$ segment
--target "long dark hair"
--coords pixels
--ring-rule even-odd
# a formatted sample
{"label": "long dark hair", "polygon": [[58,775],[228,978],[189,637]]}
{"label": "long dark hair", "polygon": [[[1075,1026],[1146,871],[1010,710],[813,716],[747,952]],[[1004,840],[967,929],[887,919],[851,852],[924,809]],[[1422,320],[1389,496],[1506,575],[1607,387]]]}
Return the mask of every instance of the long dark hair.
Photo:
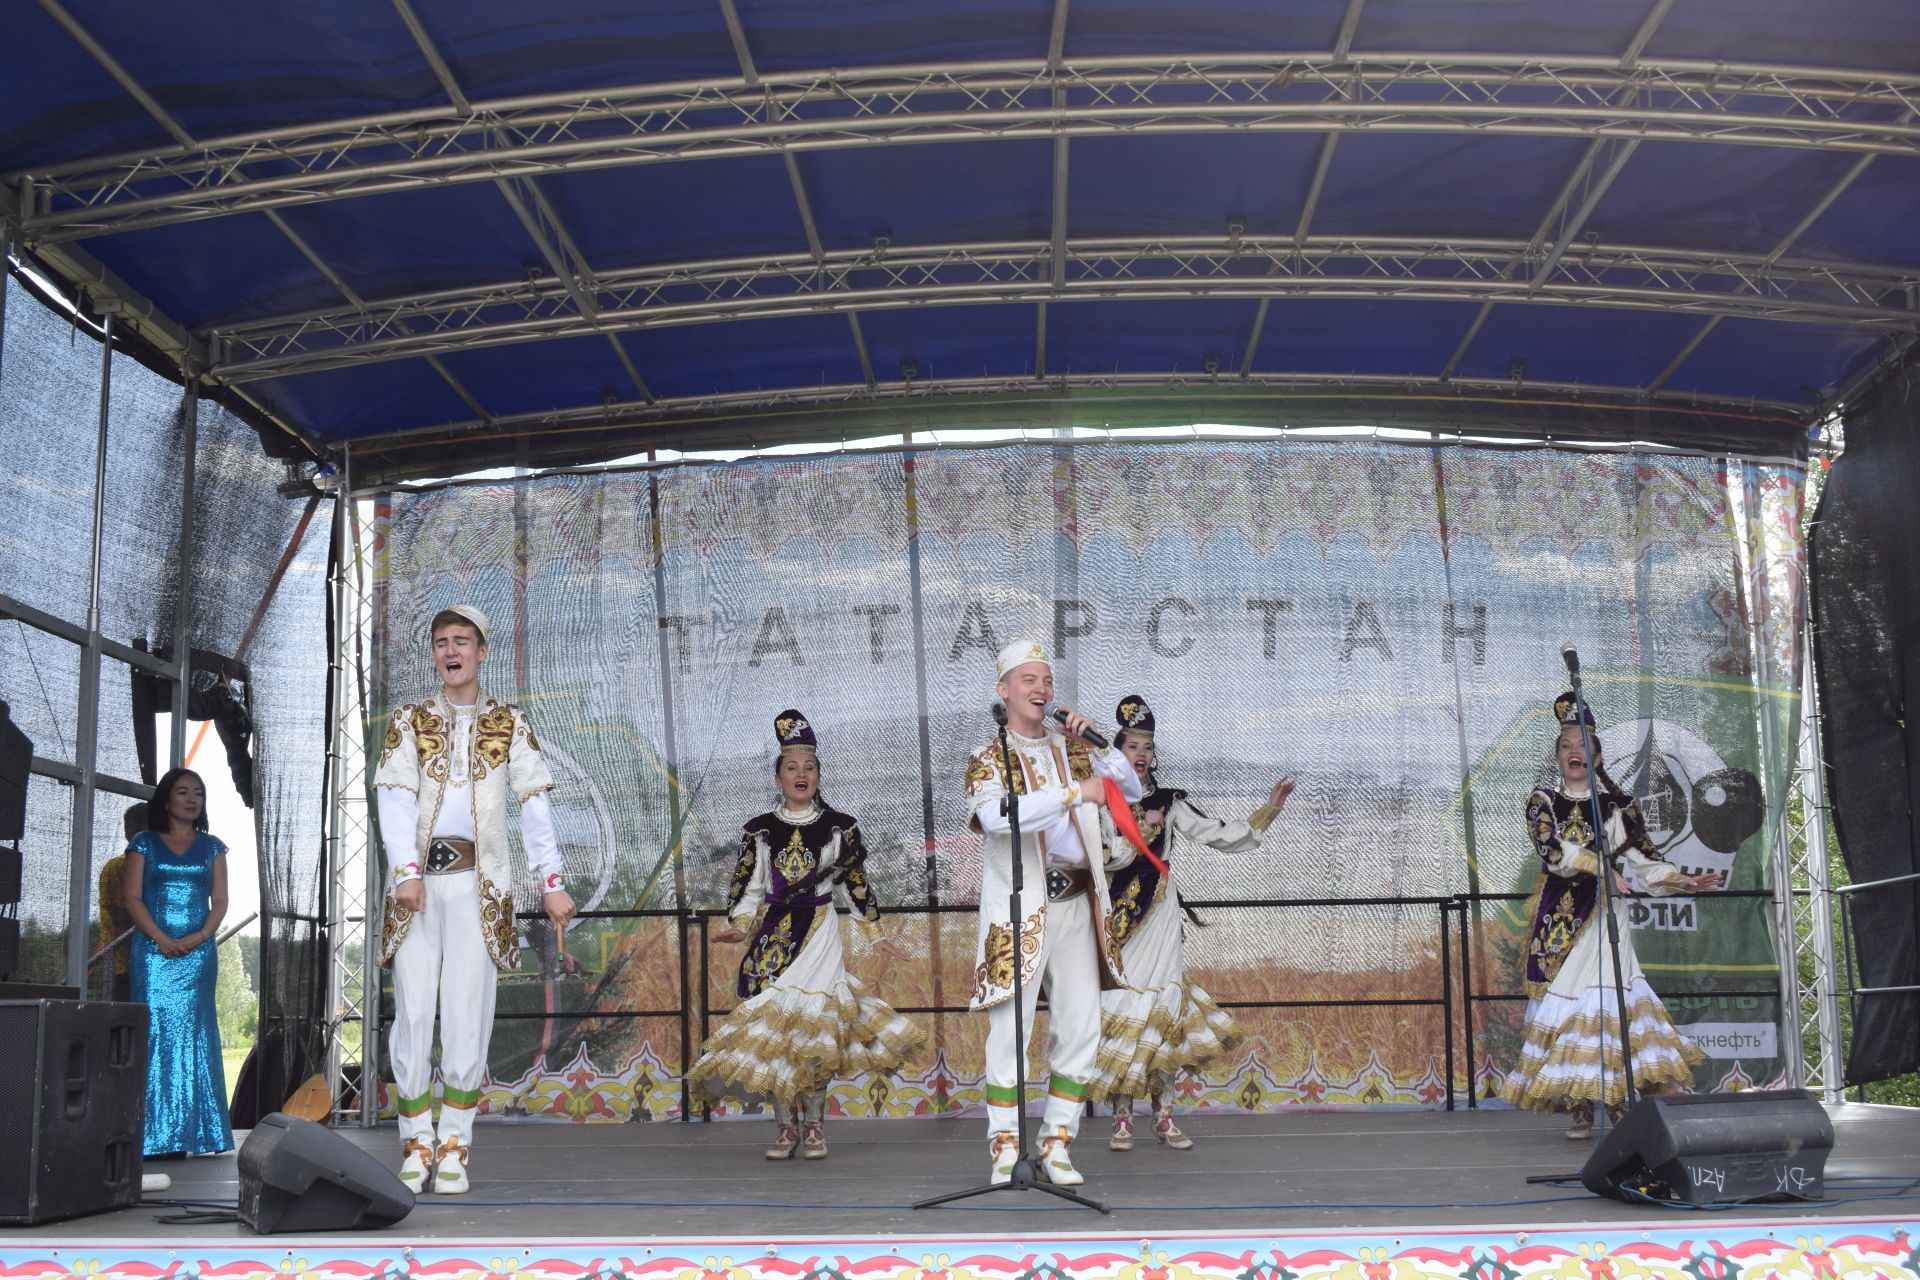
{"label": "long dark hair", "polygon": [[[168,799],[173,788],[182,777],[191,776],[205,789],[205,779],[194,770],[182,767],[170,770],[160,778],[147,807],[148,830],[164,833],[170,829],[172,821],[168,806]],[[206,806],[204,802],[195,824],[195,830],[202,832],[210,830]]]}

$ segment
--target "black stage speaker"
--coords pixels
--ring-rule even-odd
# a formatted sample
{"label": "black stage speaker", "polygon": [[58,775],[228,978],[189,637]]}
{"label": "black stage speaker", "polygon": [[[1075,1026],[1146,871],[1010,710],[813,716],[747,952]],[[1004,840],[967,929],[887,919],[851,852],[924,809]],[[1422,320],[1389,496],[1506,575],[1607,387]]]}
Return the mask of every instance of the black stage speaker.
{"label": "black stage speaker", "polygon": [[144,1005],[64,1000],[0,1001],[0,1224],[33,1224],[136,1204],[140,1191],[149,1014]]}
{"label": "black stage speaker", "polygon": [[262,1117],[238,1152],[239,1216],[257,1233],[339,1230],[388,1226],[408,1216],[416,1197],[394,1173],[342,1136],[312,1122],[277,1112]]}
{"label": "black stage speaker", "polygon": [[11,719],[7,702],[0,700],[0,842],[13,843],[25,838],[26,796],[33,754],[32,743]]}
{"label": "black stage speaker", "polygon": [[1623,1117],[1590,1158],[1580,1174],[1584,1187],[1597,1194],[1627,1201],[1635,1191],[1654,1199],[1697,1204],[1823,1199],[1825,1162],[1833,1144],[1833,1128],[1821,1104],[1806,1090],[1646,1096]]}

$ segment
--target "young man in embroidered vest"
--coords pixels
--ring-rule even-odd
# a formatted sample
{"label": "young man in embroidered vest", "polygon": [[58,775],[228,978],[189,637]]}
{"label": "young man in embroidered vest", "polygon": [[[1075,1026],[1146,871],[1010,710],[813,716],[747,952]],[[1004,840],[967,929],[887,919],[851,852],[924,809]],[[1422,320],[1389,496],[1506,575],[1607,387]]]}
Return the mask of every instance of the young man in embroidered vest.
{"label": "young man in embroidered vest", "polygon": [[[1117,954],[1110,954],[1100,924],[1110,912],[1100,824],[1105,778],[1115,782],[1130,802],[1143,796],[1140,778],[1117,749],[1091,749],[1081,736],[1092,726],[1084,716],[1067,710],[1064,734],[1044,719],[1053,695],[1052,667],[1043,645],[1023,639],[1004,648],[998,657],[996,693],[1006,706],[1014,776],[1009,780],[997,739],[968,761],[965,782],[972,827],[984,835],[976,972],[970,1007],[989,1011],[986,1072],[992,1181],[1010,1181],[1018,1150],[1015,1082],[1026,1067],[1026,1045],[1016,1045],[1012,992],[1016,954],[1021,965],[1023,1025],[1031,1032],[1036,1001],[1044,984],[1050,1004],[1048,1056],[1051,1074],[1042,1128],[1039,1175],[1063,1187],[1085,1181],[1069,1160],[1098,1055],[1102,986],[1124,986]],[[1010,822],[1000,803],[1010,788],[1018,800],[1024,885],[1017,947],[1009,907],[1011,864]],[[1119,847],[1108,866],[1125,865],[1133,850]]]}
{"label": "young man in embroidered vest", "polygon": [[[402,1180],[416,1192],[460,1193],[469,1190],[469,1150],[486,1067],[498,973],[517,969],[519,954],[507,820],[508,794],[517,802],[529,870],[542,887],[545,911],[562,940],[576,905],[565,891],[548,792],[554,785],[528,717],[517,707],[482,697],[478,676],[487,655],[488,619],[478,608],[462,604],[436,614],[430,628],[433,659],[443,685],[438,694],[396,710],[385,735],[375,779],[381,836],[391,873],[385,903],[382,963],[394,969],[396,1016],[389,1042],[403,1146]],[[437,1144],[432,1121],[432,1052],[436,1008],[440,1019],[442,1106]]]}

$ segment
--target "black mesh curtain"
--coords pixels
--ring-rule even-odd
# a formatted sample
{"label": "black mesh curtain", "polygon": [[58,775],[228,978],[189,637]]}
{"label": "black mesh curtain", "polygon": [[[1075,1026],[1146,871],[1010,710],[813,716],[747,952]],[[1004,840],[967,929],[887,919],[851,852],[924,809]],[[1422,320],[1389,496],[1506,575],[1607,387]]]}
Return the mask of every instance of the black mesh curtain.
{"label": "black mesh curtain", "polygon": [[[1920,494],[1920,369],[1910,360],[1846,416],[1846,451],[1831,470],[1811,537],[1816,649],[1829,792],[1842,853],[1855,884],[1887,880],[1920,871],[1920,617],[1920,557],[1915,548],[1916,494]],[[1908,881],[1847,895],[1846,901],[1860,987],[1907,987],[1907,991],[1865,995],[1857,1003],[1846,1073],[1848,1083],[1864,1083],[1920,1070],[1920,956],[1916,949],[1916,925],[1920,920],[1920,882]]]}
{"label": "black mesh curtain", "polygon": [[322,918],[327,876],[322,835],[328,716],[327,578],[332,526],[332,503],[277,496],[282,466],[263,452],[257,432],[222,407],[201,403],[195,491],[193,634],[195,646],[243,658],[253,677],[256,828],[261,919],[261,1014],[255,1082],[262,1112],[274,1110],[312,1070],[324,1030],[327,975]]}
{"label": "black mesh curtain", "polygon": [[[325,971],[319,933],[326,679],[325,589],[330,507],[300,525],[306,502],[275,494],[284,473],[254,429],[216,403],[198,403],[188,635],[195,648],[244,659],[253,677],[255,826],[263,917],[262,1038],[270,1045],[311,1043],[324,1018]],[[72,622],[85,622],[100,368],[99,340],[9,276],[0,339],[0,447],[9,462],[0,477],[0,592]],[[182,387],[117,349],[112,368],[102,564],[102,631],[121,642],[159,651],[173,642],[186,419]],[[57,983],[64,978],[72,798],[63,784],[35,776],[28,791],[27,885],[20,913],[28,940],[14,978]],[[78,649],[13,620],[0,621],[0,694],[41,755],[70,762],[76,753]],[[129,667],[110,659],[102,663],[97,767],[132,781],[141,777]],[[99,791],[88,875],[96,915],[100,870],[125,847],[120,820],[130,798]],[[270,1051],[260,1093],[274,1106],[285,1097],[302,1062]],[[219,739],[211,731],[194,764],[204,770],[225,770]],[[285,572],[275,571],[291,544]]]}

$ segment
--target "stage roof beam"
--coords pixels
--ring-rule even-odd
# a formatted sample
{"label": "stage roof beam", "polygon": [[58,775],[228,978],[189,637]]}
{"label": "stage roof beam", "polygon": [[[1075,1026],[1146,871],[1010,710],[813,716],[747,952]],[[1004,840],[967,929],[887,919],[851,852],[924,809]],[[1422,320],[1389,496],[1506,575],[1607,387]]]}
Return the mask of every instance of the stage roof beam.
{"label": "stage roof beam", "polygon": [[[782,147],[781,156],[810,251],[818,264],[824,264],[824,249],[805,183],[792,149]],[[718,0],[732,47],[747,87],[756,88],[762,83],[734,0]],[[852,342],[867,385],[872,386],[876,379],[858,314],[850,311],[846,313]]]}
{"label": "stage roof beam", "polygon": [[[1548,279],[1572,241],[1639,144],[1638,137],[1621,142],[1606,173],[1591,186],[1578,212],[1570,218],[1566,214],[1581,186],[1587,183],[1610,139],[1604,135],[1593,137],[1536,229],[1528,255],[1538,253],[1557,227],[1560,233],[1554,247],[1536,271],[1529,291],[1537,290]],[[1672,6],[1672,0],[1657,0],[1631,37],[1616,66],[1624,76],[1633,76],[1640,56]],[[1485,300],[1439,374],[1443,382],[1452,378],[1490,316],[1495,300]],[[1630,78],[1609,101],[1620,107],[1635,99],[1636,87]],[[1517,261],[1506,268],[1509,278],[1523,265]]]}
{"label": "stage roof beam", "polygon": [[[1783,237],[1762,261],[1769,268],[1782,259],[1800,239],[1858,179],[1877,157],[1866,154],[1857,158]],[[1724,317],[1714,316],[1704,321],[1676,355],[1647,386],[1650,393],[1659,391],[1672,378]],[[1911,122],[1916,116],[1916,109],[1910,108],[1900,118]],[[1835,404],[1842,402],[1837,393],[1832,399]]]}
{"label": "stage roof beam", "polygon": [[[638,448],[733,450],[921,430],[937,405],[952,410],[943,432],[980,428],[1000,433],[1020,427],[1034,439],[1051,438],[1065,412],[1123,429],[1190,416],[1204,403],[1208,421],[1275,427],[1405,421],[1425,432],[1521,442],[1609,442],[1605,447],[1671,448],[1788,457],[1804,449],[1808,404],[1687,394],[1647,400],[1640,389],[1541,381],[1518,393],[1506,380],[1462,379],[1446,386],[1419,376],[1356,377],[1347,373],[1260,373],[1225,390],[1215,378],[1190,368],[1177,371],[1056,375],[1040,386],[1027,375],[850,383],[663,399],[652,405],[600,403],[502,418],[481,435],[472,423],[359,437],[353,442],[356,472],[372,485],[412,476],[444,474],[450,448],[469,466],[519,457],[523,441],[545,441],[540,452],[586,465]],[[1197,427],[1188,438],[1235,438]],[[1575,420],[1558,416],[1570,402],[1584,407]]]}
{"label": "stage roof beam", "polygon": [[880,145],[1125,134],[1347,130],[1619,138],[1920,156],[1920,125],[1898,115],[1920,96],[1920,74],[1640,59],[1623,71],[1619,59],[1380,52],[1352,64],[1329,53],[1228,58],[1156,57],[1018,61],[786,73],[747,80],[690,81],[474,103],[466,115],[416,109],[54,166],[8,177],[23,196],[24,233],[46,242],[383,192],[560,171]]}
{"label": "stage roof beam", "polygon": [[[1053,287],[1058,290],[1064,287],[1067,263],[1067,243],[1069,204],[1069,137],[1057,134],[1053,139],[1050,196],[1050,276]],[[1052,103],[1056,111],[1067,106],[1067,92],[1060,82],[1069,0],[1055,0],[1052,12],[1047,59],[1047,73],[1053,84]],[[1036,303],[1036,340],[1034,377],[1043,380],[1046,375],[1048,308],[1046,300]]]}
{"label": "stage roof beam", "polygon": [[1674,6],[1675,0],[1656,0],[1647,15],[1642,21],[1621,57],[1617,65],[1622,72],[1632,72],[1638,65],[1641,57],[1656,31]]}
{"label": "stage roof beam", "polygon": [[1332,51],[1334,61],[1339,62],[1349,59],[1351,46],[1359,24],[1361,13],[1365,0],[1349,0]]}
{"label": "stage roof beam", "polygon": [[1305,242],[1224,236],[1068,241],[1066,283],[1051,284],[1052,242],[1032,241],[892,247],[881,257],[866,249],[778,257],[681,263],[611,271],[597,279],[596,317],[581,316],[555,277],[291,315],[217,329],[207,334],[217,376],[240,383],[369,362],[614,331],[771,316],[871,310],[928,304],[1039,303],[1078,299],[1354,297],[1610,307],[1839,325],[1891,333],[1920,328],[1906,294],[1920,282],[1920,270],[1595,242],[1561,257],[1543,279],[1522,272],[1538,251],[1534,241],[1311,237]]}
{"label": "stage roof beam", "polygon": [[[494,183],[556,278],[563,282],[581,315],[590,321],[599,319],[590,294],[593,274],[590,264],[532,177],[498,178]],[[443,92],[462,115],[473,115],[472,104],[408,0],[392,0],[393,7],[432,71]],[[616,335],[608,332],[607,340],[640,396],[650,403],[654,396]]]}
{"label": "stage roof beam", "polygon": [[[198,145],[172,115],[138,83],[58,0],[39,0],[42,6],[128,94],[133,97],[182,147],[192,148]],[[312,248],[285,220],[275,208],[264,209],[269,220],[304,258],[356,309],[365,309],[365,302]],[[427,363],[444,379],[471,411],[485,419],[487,412],[436,356],[427,356]],[[404,333],[404,322],[397,322]],[[258,406],[249,396],[248,403]]]}
{"label": "stage roof beam", "polygon": [[[1340,136],[1338,132],[1329,131],[1322,137],[1311,179],[1303,200],[1293,237],[1296,254],[1304,249]],[[1240,378],[1249,376],[1272,300],[1262,298],[1250,329],[1238,371]],[[1335,50],[1336,59],[1345,55],[1364,0],[1351,0]]]}

